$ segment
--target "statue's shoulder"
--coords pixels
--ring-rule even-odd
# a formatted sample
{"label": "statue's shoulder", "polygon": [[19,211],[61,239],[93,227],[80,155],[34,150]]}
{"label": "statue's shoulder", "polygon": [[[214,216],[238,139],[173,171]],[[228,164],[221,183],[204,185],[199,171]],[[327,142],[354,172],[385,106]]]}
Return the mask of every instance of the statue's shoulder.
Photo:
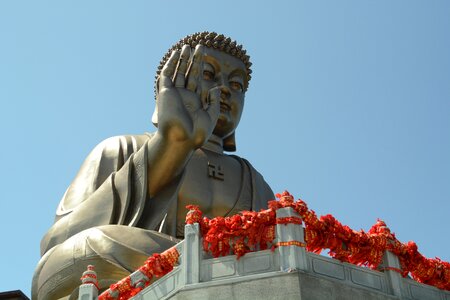
{"label": "statue's shoulder", "polygon": [[119,135],[110,137],[105,139],[96,145],[90,153],[87,158],[87,160],[94,160],[96,161],[103,158],[109,159],[119,156],[129,157],[132,154],[136,152],[152,138],[156,134],[152,133],[142,133],[144,134],[132,135]]}
{"label": "statue's shoulder", "polygon": [[244,158],[233,154],[229,154],[228,156],[233,158],[240,162],[242,163],[240,164],[245,164],[252,173],[259,174],[260,176],[260,174],[256,169],[248,160]]}
{"label": "statue's shoulder", "polygon": [[101,150],[114,149],[119,146],[124,147],[126,146],[140,149],[139,148],[141,147],[156,134],[154,133],[142,133],[144,134],[132,135],[131,134],[125,135],[119,135],[110,137],[105,139],[98,144],[94,149],[94,152],[96,149]]}
{"label": "statue's shoulder", "polygon": [[111,174],[119,171],[135,153],[139,151],[154,135],[150,133],[135,135],[124,135],[114,136],[106,139],[97,144],[85,159],[74,179],[64,195],[57,210],[57,219],[65,215],[94,194],[102,184],[110,182],[109,178]]}
{"label": "statue's shoulder", "polygon": [[[70,187],[63,198],[63,201],[68,202],[67,198],[72,199],[70,191],[75,190],[78,195],[83,190],[82,200],[86,198],[93,192],[109,177],[111,173],[118,171],[130,157],[145,145],[147,141],[151,139],[154,134],[146,133],[137,135],[120,135],[107,138],[102,141],[95,146],[86,157]],[[78,199],[75,203],[66,203],[66,206],[72,207],[76,204],[83,202]]]}

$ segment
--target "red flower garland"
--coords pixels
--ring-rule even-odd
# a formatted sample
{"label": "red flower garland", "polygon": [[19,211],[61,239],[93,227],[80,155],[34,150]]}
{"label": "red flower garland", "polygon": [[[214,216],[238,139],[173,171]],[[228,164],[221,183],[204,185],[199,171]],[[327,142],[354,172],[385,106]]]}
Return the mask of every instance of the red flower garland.
{"label": "red flower garland", "polygon": [[305,232],[306,250],[319,253],[324,249],[329,249],[330,256],[340,260],[361,266],[366,266],[372,269],[377,269],[381,262],[384,253],[387,249],[398,256],[401,267],[401,273],[404,277],[411,273],[412,278],[416,281],[437,287],[444,290],[450,290],[450,263],[443,261],[438,258],[432,259],[426,258],[418,252],[417,245],[413,242],[409,242],[404,244],[397,240],[395,236],[382,220],[378,220],[370,229],[367,233],[363,231],[355,231],[348,227],[343,225],[331,215],[328,215],[318,218],[313,210],[309,210],[305,202],[301,200],[293,202],[293,198],[287,191],[282,194],[277,194],[278,201],[270,201],[268,206],[272,209],[277,209],[283,207],[292,207],[303,219],[306,228]]}
{"label": "red flower garland", "polygon": [[[315,212],[309,209],[306,203],[302,200],[294,201],[294,197],[287,192],[276,195],[279,201],[272,201],[268,203],[269,209],[258,212],[251,212],[245,211],[238,215],[224,218],[218,217],[213,219],[203,218],[200,222],[203,239],[203,249],[215,257],[227,255],[231,252],[236,255],[238,259],[247,252],[266,249],[271,245],[273,249],[278,246],[297,245],[295,246],[306,246],[297,241],[284,242],[273,245],[274,233],[274,224],[300,223],[293,217],[275,219],[275,211],[280,208],[291,207],[301,216],[305,225],[305,238],[307,250],[318,254],[325,249],[329,249],[329,255],[341,261],[376,269],[380,266],[385,250],[391,251],[398,256],[401,266],[401,274],[406,277],[409,273],[414,280],[446,290],[450,290],[450,264],[437,258],[431,259],[426,258],[418,252],[416,244],[412,242],[404,244],[399,241],[382,220],[378,220],[367,232],[362,230],[356,231],[347,226],[343,225],[331,215],[326,215],[318,218]],[[194,207],[195,215],[201,217],[202,214],[198,207]]]}
{"label": "red flower garland", "polygon": [[285,224],[283,225],[292,224],[301,224],[303,223],[301,218],[295,217],[281,217],[276,219],[276,224]]}
{"label": "red flower garland", "polygon": [[143,283],[143,286],[136,287],[132,285],[130,276],[128,276],[116,283],[111,285],[109,289],[104,292],[99,296],[98,300],[114,300],[112,299],[126,300],[132,297],[138,293],[144,288],[149,285],[153,277],[161,277],[173,270],[174,265],[178,262],[179,254],[175,247],[173,247],[160,254],[154,254],[148,258],[144,264],[138,269],[149,279]]}
{"label": "red flower garland", "polygon": [[[414,280],[445,290],[450,290],[450,263],[443,261],[439,258],[431,259],[426,258],[418,252],[417,246],[413,241],[404,244],[399,241],[382,220],[378,220],[367,232],[353,230],[349,227],[342,224],[331,215],[326,215],[318,218],[315,212],[309,209],[306,203],[302,200],[294,201],[294,197],[286,191],[281,194],[277,194],[278,201],[273,200],[268,203],[269,209],[258,212],[244,211],[240,214],[229,217],[217,217],[212,219],[202,217],[202,213],[198,206],[190,205],[186,207],[189,211],[186,217],[186,224],[199,223],[203,240],[203,249],[216,257],[228,255],[232,253],[236,255],[238,259],[246,253],[271,248],[272,250],[280,246],[293,246],[306,247],[306,250],[319,254],[323,249],[329,249],[329,255],[341,261],[368,267],[372,269],[379,269],[385,250],[391,251],[400,259],[401,270],[390,267],[382,268],[386,270],[393,270],[399,272],[404,276],[410,274]],[[178,260],[180,254],[174,247],[160,254],[155,254],[147,259],[145,263],[139,270],[149,278],[145,285],[149,284],[153,276],[160,277],[171,271]],[[305,226],[305,243],[298,241],[289,241],[273,244],[276,224],[301,224],[303,219]],[[114,284],[110,288],[99,296],[99,300],[116,299],[128,299],[138,293],[142,288],[133,287],[129,276]],[[302,220],[296,217],[276,218],[276,209],[291,207],[301,216]]]}
{"label": "red flower garland", "polygon": [[[270,246],[275,237],[275,211],[269,209],[258,212],[244,211],[240,215],[236,215],[229,217],[218,217],[211,219],[204,217],[200,223],[201,230],[203,237],[203,248],[205,252],[209,252],[215,257],[228,255],[232,253],[236,255],[238,259],[246,253],[266,249]],[[202,214],[197,212],[196,215]],[[197,207],[193,209],[199,210]]]}

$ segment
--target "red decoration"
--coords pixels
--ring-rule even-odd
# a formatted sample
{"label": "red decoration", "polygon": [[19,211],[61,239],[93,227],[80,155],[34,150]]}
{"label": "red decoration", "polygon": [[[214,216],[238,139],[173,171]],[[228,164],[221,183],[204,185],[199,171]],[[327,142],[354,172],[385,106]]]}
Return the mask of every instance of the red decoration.
{"label": "red decoration", "polygon": [[200,224],[203,237],[203,245],[204,251],[211,253],[215,257],[228,255],[232,253],[236,255],[238,259],[243,255],[248,252],[267,249],[271,244],[275,236],[275,211],[270,209],[258,212],[244,211],[240,215],[236,215],[231,217],[217,217],[213,219],[204,218]]}
{"label": "red decoration", "polygon": [[92,265],[88,265],[87,268],[87,270],[85,271],[80,279],[82,282],[82,284],[92,284],[99,290],[97,275],[95,271],[94,270],[94,266]]}
{"label": "red decoration", "polygon": [[302,224],[302,219],[297,217],[281,217],[276,219],[276,224],[285,224],[283,225],[292,224]]}
{"label": "red decoration", "polygon": [[[362,230],[356,231],[347,226],[343,225],[331,215],[326,215],[318,218],[314,211],[309,209],[306,203],[302,200],[294,201],[294,197],[286,191],[281,194],[277,194],[278,201],[274,200],[268,203],[269,209],[258,212],[244,211],[240,214],[228,217],[202,218],[202,213],[198,206],[190,205],[186,207],[189,211],[186,217],[186,224],[199,223],[203,239],[203,249],[215,257],[228,255],[232,253],[236,255],[237,259],[249,252],[285,246],[306,247],[306,250],[319,254],[323,249],[329,249],[329,255],[341,261],[378,270],[385,251],[391,251],[399,258],[401,269],[387,267],[380,270],[393,270],[400,273],[404,276],[411,275],[414,280],[446,290],[450,290],[450,264],[438,258],[432,259],[426,258],[418,252],[417,246],[413,241],[404,244],[399,241],[382,220],[378,220],[367,232]],[[148,285],[153,276],[160,277],[171,271],[178,260],[180,254],[174,247],[160,254],[151,255],[140,269],[150,280],[144,284]],[[305,227],[305,243],[298,241],[289,241],[279,242],[274,244],[276,224],[301,224],[303,220]],[[99,300],[114,299],[127,299],[139,292],[142,288],[132,287],[129,276],[110,286],[110,290],[106,291],[99,296]],[[276,218],[276,210],[285,207],[292,207],[301,217]]]}
{"label": "red decoration", "polygon": [[[285,207],[293,207],[302,218],[305,224],[305,238],[308,251],[319,253],[324,249],[329,249],[329,255],[339,260],[362,266],[366,266],[373,269],[377,269],[381,262],[384,253],[387,249],[398,256],[402,270],[395,269],[396,271],[400,271],[403,276],[410,274],[413,279],[419,282],[435,286],[444,290],[450,290],[450,263],[443,261],[438,258],[432,259],[426,258],[418,252],[417,245],[413,242],[409,242],[404,244],[397,240],[395,236],[382,220],[377,220],[376,224],[372,226],[368,232],[353,230],[337,221],[332,215],[328,215],[318,218],[313,210],[309,210],[305,202],[301,200],[291,203],[282,200],[285,199],[292,199],[287,191],[282,194],[277,194],[278,201],[273,201],[269,202],[269,208],[274,209]],[[394,270],[394,269],[389,267],[385,269]]]}
{"label": "red decoration", "polygon": [[199,206],[195,205],[189,205],[185,207],[189,210],[186,216],[186,224],[191,224],[198,223],[201,221],[202,217],[202,213],[200,210]]}
{"label": "red decoration", "polygon": [[110,300],[114,299],[125,300],[130,298],[137,294],[145,287],[149,285],[153,277],[161,277],[173,270],[174,265],[178,262],[179,254],[175,247],[173,247],[160,254],[154,254],[147,259],[143,266],[138,269],[149,278],[145,283],[143,287],[136,287],[132,285],[130,276],[128,276],[116,283],[111,285],[109,289],[104,292],[99,296],[98,300]]}
{"label": "red decoration", "polygon": [[275,244],[277,247],[282,246],[291,246],[306,247],[306,243],[305,243],[298,241],[289,241],[285,242],[279,242]]}

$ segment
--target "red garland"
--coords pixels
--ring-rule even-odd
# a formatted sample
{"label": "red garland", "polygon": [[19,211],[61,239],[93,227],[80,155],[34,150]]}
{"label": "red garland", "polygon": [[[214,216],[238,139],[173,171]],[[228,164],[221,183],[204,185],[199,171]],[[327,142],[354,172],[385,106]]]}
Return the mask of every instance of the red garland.
{"label": "red garland", "polygon": [[[306,247],[306,250],[319,254],[323,249],[329,249],[329,255],[341,261],[380,270],[394,270],[406,277],[409,273],[414,280],[445,290],[450,290],[450,264],[438,258],[432,259],[426,258],[418,252],[417,245],[413,242],[402,244],[381,219],[366,232],[362,230],[356,231],[347,226],[343,225],[331,215],[326,215],[318,218],[315,212],[309,209],[306,203],[302,200],[294,201],[294,197],[286,191],[281,194],[277,194],[278,201],[274,200],[268,202],[269,209],[258,212],[244,211],[240,214],[228,217],[218,217],[211,219],[202,216],[202,212],[198,206],[190,205],[186,207],[189,211],[186,217],[186,224],[199,223],[203,239],[203,249],[216,257],[228,255],[232,253],[236,255],[238,259],[246,253],[271,248],[272,250],[280,246],[293,246]],[[171,271],[178,260],[179,254],[175,247],[160,254],[153,254],[139,270],[149,278],[145,285],[149,284],[153,276],[160,277]],[[273,245],[276,224],[301,224],[303,219],[305,226],[305,243],[298,241],[279,242]],[[117,299],[122,300],[129,299],[143,288],[132,288],[129,276],[114,284],[99,296],[99,300]],[[395,253],[400,260],[401,269],[389,267],[379,269],[385,250]],[[276,209],[291,207],[300,215],[301,219],[296,217],[276,218]]]}
{"label": "red garland", "polygon": [[302,219],[297,217],[281,217],[276,219],[276,224],[285,224],[283,225],[292,224],[302,224]]}
{"label": "red garland", "polygon": [[282,194],[277,194],[278,201],[269,201],[269,208],[276,209],[283,207],[292,207],[302,218],[305,224],[305,238],[308,251],[319,253],[324,249],[329,249],[329,255],[339,260],[362,266],[366,266],[373,269],[377,269],[381,262],[383,255],[386,250],[393,252],[399,258],[401,269],[396,271],[400,271],[403,276],[411,275],[413,279],[419,282],[434,286],[444,290],[450,290],[450,263],[443,261],[438,258],[432,259],[426,258],[418,252],[417,246],[414,242],[402,243],[396,239],[395,235],[390,230],[382,220],[378,220],[370,229],[367,233],[363,231],[356,231],[342,224],[331,215],[322,216],[318,218],[313,210],[309,210],[305,202],[299,199],[297,202],[292,202],[293,197],[286,191]]}
{"label": "red garland", "polygon": [[186,208],[187,209],[189,210],[186,216],[186,224],[189,224],[200,223],[202,218],[202,213],[198,205],[187,205]]}
{"label": "red garland", "polygon": [[306,243],[298,241],[289,241],[285,242],[279,242],[274,245],[278,247],[281,246],[293,246],[302,247],[306,247]]}
{"label": "red garland", "polygon": [[[266,249],[271,245],[272,250],[276,247],[293,245],[305,247],[309,251],[319,254],[323,249],[329,249],[329,255],[341,261],[368,267],[372,269],[379,269],[385,251],[389,250],[398,256],[401,266],[400,272],[404,276],[411,274],[412,278],[419,282],[435,286],[441,289],[450,290],[450,264],[439,259],[429,259],[422,256],[417,250],[416,244],[412,242],[404,244],[399,241],[382,220],[378,220],[367,232],[362,230],[356,231],[347,226],[343,225],[331,215],[326,215],[319,218],[314,211],[309,209],[306,203],[302,200],[294,201],[294,197],[287,192],[277,195],[278,201],[268,201],[269,209],[258,212],[251,212],[245,211],[238,215],[224,218],[218,217],[213,219],[203,218],[200,222],[203,239],[203,249],[216,257],[234,253],[238,258],[248,252]],[[301,224],[301,220],[295,217],[275,218],[275,210],[286,207],[292,207],[301,217],[305,225],[305,237],[306,245],[297,241],[284,242],[272,244],[275,237],[274,230],[274,224]],[[202,216],[201,212],[197,206],[195,210],[195,216]]]}
{"label": "red garland", "polygon": [[246,253],[260,250],[264,250],[272,246],[272,242],[275,237],[275,211],[269,209],[258,212],[244,211],[240,215],[236,215],[229,217],[218,217],[211,219],[204,217],[200,223],[201,230],[203,237],[203,245],[204,251],[211,253],[214,257],[225,256],[232,253],[236,255],[238,259]]}
{"label": "red garland", "polygon": [[109,289],[102,293],[98,298],[100,300],[114,300],[112,299],[126,300],[132,297],[138,293],[144,288],[149,285],[153,277],[161,277],[173,270],[174,265],[176,264],[180,255],[174,246],[160,254],[154,254],[148,258],[144,264],[138,269],[148,277],[148,281],[144,282],[144,287],[134,287],[131,283],[131,279],[129,275],[116,283],[111,285]]}

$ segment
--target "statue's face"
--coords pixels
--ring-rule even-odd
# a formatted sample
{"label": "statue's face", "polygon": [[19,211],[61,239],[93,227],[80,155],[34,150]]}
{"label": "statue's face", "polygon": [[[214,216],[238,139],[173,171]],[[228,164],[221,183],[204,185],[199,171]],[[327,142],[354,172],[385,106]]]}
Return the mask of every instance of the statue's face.
{"label": "statue's face", "polygon": [[206,99],[207,94],[210,89],[218,86],[221,87],[221,92],[220,113],[213,133],[219,137],[225,138],[231,135],[238,125],[241,117],[244,105],[246,78],[247,77],[245,64],[239,59],[223,52],[205,47],[203,59],[201,66],[200,84],[201,92],[201,98]]}

